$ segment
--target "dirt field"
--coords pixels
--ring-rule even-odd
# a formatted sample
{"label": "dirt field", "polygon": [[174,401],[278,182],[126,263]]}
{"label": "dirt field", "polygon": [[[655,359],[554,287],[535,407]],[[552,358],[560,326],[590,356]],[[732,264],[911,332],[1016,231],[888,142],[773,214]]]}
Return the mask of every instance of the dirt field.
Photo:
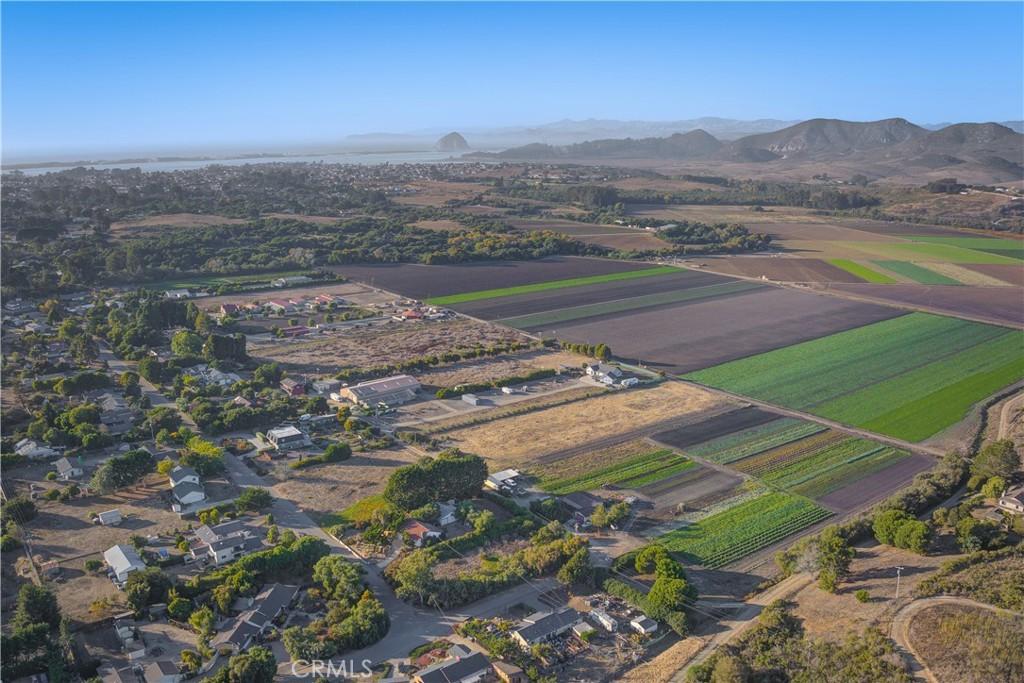
{"label": "dirt field", "polygon": [[415,193],[398,195],[390,199],[396,203],[400,204],[418,206],[442,206],[451,200],[464,201],[486,192],[489,188],[484,185],[474,183],[458,182],[425,181],[409,182],[408,187],[415,189]]}
{"label": "dirt field", "polygon": [[653,387],[614,392],[571,404],[495,421],[490,423],[451,432],[447,436],[463,450],[481,455],[492,462],[492,468],[519,466],[544,454],[584,444],[708,408],[718,401],[710,393],[675,382],[664,382]]}
{"label": "dirt field", "polygon": [[579,236],[610,235],[625,234],[632,235],[637,234],[638,230],[614,225],[587,223],[571,220],[551,218],[541,219],[511,219],[506,222],[519,230],[530,231],[552,231],[572,236]]}
{"label": "dirt field", "polygon": [[[975,286],[1005,286],[1012,284],[1002,279],[988,275],[981,271],[962,265],[947,263],[929,263],[926,268],[947,276],[966,285]],[[1009,265],[1008,267],[1015,270],[1021,274],[1022,286],[1024,286],[1024,263],[1019,267]]]}
{"label": "dirt field", "polygon": [[413,223],[412,227],[429,230],[449,232],[461,231],[466,229],[464,226],[453,220],[445,219],[438,219],[436,220],[423,220]]}
{"label": "dirt field", "polygon": [[613,319],[559,326],[558,338],[573,342],[606,343],[616,357],[634,362],[638,361],[667,372],[681,373],[778,348],[900,315],[901,311],[880,306],[773,287],[767,287],[719,299],[701,300],[669,308],[624,314]]}
{"label": "dirt field", "polygon": [[967,287],[909,284],[866,284],[835,284],[831,289],[861,297],[916,308],[932,309],[956,316],[965,315],[996,323],[1018,327],[1024,326],[1024,306],[1020,305],[1024,297],[1024,290],[1012,287]]}
{"label": "dirt field", "polygon": [[880,471],[857,480],[846,486],[819,498],[818,502],[831,509],[841,511],[852,511],[863,507],[865,503],[878,499],[907,485],[919,473],[931,469],[936,463],[934,459],[923,455],[913,454]]}
{"label": "dirt field", "polygon": [[706,419],[691,423],[653,434],[651,438],[660,443],[685,452],[686,448],[735,432],[770,422],[779,418],[779,415],[753,407],[742,407],[711,415]]}
{"label": "dirt field", "polygon": [[333,266],[328,269],[351,279],[406,296],[421,299],[500,287],[508,287],[569,278],[633,271],[650,267],[648,263],[577,257],[550,257],[533,261],[498,261],[432,266],[413,264],[351,265]]}
{"label": "dirt field", "polygon": [[862,282],[856,276],[819,259],[786,257],[732,256],[697,258],[693,263],[705,263],[710,270],[727,274],[756,278],[764,277],[770,280],[784,282],[847,282],[851,283]]}
{"label": "dirt field", "polygon": [[247,222],[245,219],[233,218],[211,214],[177,213],[148,216],[144,218],[119,221],[112,223],[110,227],[111,234],[118,237],[123,237],[132,232],[144,232],[156,227],[188,228],[221,225],[228,225],[243,224]]}
{"label": "dirt field", "polygon": [[582,357],[576,354],[538,350],[515,355],[461,362],[420,373],[416,377],[426,387],[451,387],[463,384],[486,382],[501,378],[522,375],[536,369],[556,369],[561,366],[579,367],[582,362]]}
{"label": "dirt field", "polygon": [[1004,264],[964,264],[963,267],[1020,287],[1024,287],[1024,265]]}
{"label": "dirt field", "polygon": [[704,641],[697,637],[690,637],[673,644],[650,660],[628,671],[618,679],[622,683],[666,683],[672,680],[675,676],[704,646]]}
{"label": "dirt field", "polygon": [[[333,225],[344,219],[341,217],[310,215],[282,213],[268,213],[263,215],[264,218],[273,218],[285,220],[297,220],[308,223],[319,225]],[[351,216],[347,216],[344,218],[351,218]]]}
{"label": "dirt field", "polygon": [[348,507],[358,500],[382,491],[389,476],[395,468],[414,462],[419,456],[409,449],[395,450],[389,449],[354,455],[350,459],[338,464],[319,465],[309,468],[297,470],[278,468],[273,475],[280,481],[271,488],[276,497],[292,501],[320,524],[326,516]]}
{"label": "dirt field", "polygon": [[578,240],[589,244],[594,244],[621,251],[655,251],[668,248],[672,246],[651,233],[634,231],[630,234],[604,235],[594,236],[577,236]]}
{"label": "dirt field", "polygon": [[197,306],[208,311],[217,310],[223,304],[227,303],[239,305],[254,302],[263,302],[277,298],[299,299],[307,297],[313,297],[319,294],[332,294],[341,296],[354,303],[365,305],[390,302],[394,299],[360,284],[350,282],[337,284],[327,283],[305,287],[276,289],[253,292],[201,298],[195,300]]}
{"label": "dirt field", "polygon": [[305,342],[293,341],[251,348],[249,353],[260,362],[279,362],[286,370],[303,373],[334,374],[344,368],[366,368],[397,363],[416,358],[505,341],[528,341],[525,337],[509,329],[460,318],[431,322],[394,322],[378,326],[348,329],[323,339]]}
{"label": "dirt field", "polygon": [[651,294],[675,291],[728,282],[727,278],[697,271],[681,269],[677,272],[634,279],[528,293],[524,294],[466,302],[454,306],[458,311],[483,319],[494,320],[584,305],[593,304]]}
{"label": "dirt field", "polygon": [[753,211],[752,207],[743,205],[671,205],[629,204],[626,209],[630,215],[654,218],[665,220],[683,220],[710,223],[739,223],[752,226],[755,231],[766,231],[766,226],[760,225],[771,223],[816,221],[821,219],[813,215],[812,210],[794,207],[765,207],[764,211]]}

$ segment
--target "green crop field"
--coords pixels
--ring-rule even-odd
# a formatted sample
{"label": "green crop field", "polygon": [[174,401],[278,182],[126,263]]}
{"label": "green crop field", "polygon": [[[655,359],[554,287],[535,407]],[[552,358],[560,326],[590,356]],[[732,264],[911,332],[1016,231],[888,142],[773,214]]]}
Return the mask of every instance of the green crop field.
{"label": "green crop field", "polygon": [[828,259],[829,263],[870,283],[887,284],[892,284],[898,282],[894,278],[869,268],[863,265],[847,259]]}
{"label": "green crop field", "polygon": [[797,409],[914,442],[923,440],[963,419],[972,406],[1002,388],[1024,378],[1024,332],[988,325],[921,313],[914,313],[702,370],[685,376],[693,381]]}
{"label": "green crop field", "polygon": [[548,281],[526,285],[475,291],[432,298],[424,301],[429,304],[446,306],[473,301],[531,293],[556,289],[612,282],[682,272],[679,268],[668,266],[659,266],[640,270]]}
{"label": "green crop field", "polygon": [[887,270],[910,279],[920,284],[939,285],[961,285],[962,283],[947,276],[913,263],[902,261],[881,260],[872,262]]}
{"label": "green crop field", "polygon": [[709,568],[720,567],[775,543],[830,516],[830,512],[805,498],[783,492],[773,492],[744,502],[691,524],[664,534],[658,539],[668,550],[681,556],[685,561],[698,563]]}
{"label": "green crop field", "polygon": [[876,448],[840,463],[828,470],[820,472],[810,479],[793,485],[791,491],[812,498],[819,498],[884,469],[909,456],[905,451],[888,447]]}
{"label": "green crop field", "polygon": [[855,438],[846,438],[796,460],[785,464],[762,475],[761,479],[772,486],[789,489],[810,483],[818,477],[842,468],[847,465],[868,457],[875,456],[887,450],[893,457],[892,462],[898,459],[897,451],[868,440]]}
{"label": "green crop field", "polygon": [[1014,257],[1015,251],[1001,251],[993,253],[975,248],[967,248],[953,244],[936,243],[920,241],[908,242],[865,242],[835,242],[839,246],[846,246],[862,251],[874,254],[882,258],[904,261],[927,262],[941,262],[959,264],[1016,264],[1019,259]]}
{"label": "green crop field", "polygon": [[915,242],[946,245],[1006,256],[1019,259],[1024,259],[1024,241],[1018,240],[999,238],[958,236],[914,236],[903,236]]}
{"label": "green crop field", "polygon": [[696,463],[668,449],[662,449],[629,458],[610,466],[594,469],[584,474],[567,478],[542,479],[540,485],[543,490],[562,495],[573,492],[591,490],[610,484],[625,488],[635,488],[656,482],[694,467]]}
{"label": "green crop field", "polygon": [[576,320],[588,317],[634,310],[660,305],[715,297],[760,288],[764,286],[754,282],[736,281],[688,289],[640,296],[606,302],[569,307],[551,311],[508,318],[498,321],[503,324],[520,329],[529,329]]}

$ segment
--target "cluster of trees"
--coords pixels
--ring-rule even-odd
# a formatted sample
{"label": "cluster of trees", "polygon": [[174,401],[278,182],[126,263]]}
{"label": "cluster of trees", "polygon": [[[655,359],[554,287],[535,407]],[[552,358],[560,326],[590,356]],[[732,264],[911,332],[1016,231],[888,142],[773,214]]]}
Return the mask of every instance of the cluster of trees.
{"label": "cluster of trees", "polygon": [[386,500],[400,509],[409,510],[420,507],[428,503],[453,499],[460,500],[472,498],[478,495],[488,474],[486,462],[477,455],[463,453],[456,448],[441,452],[436,458],[424,457],[419,462],[396,469],[390,476],[383,494]]}
{"label": "cluster of trees", "polygon": [[113,456],[103,463],[94,473],[89,487],[98,493],[104,494],[133,484],[146,475],[154,471],[156,466],[156,461],[153,455],[145,449],[135,449],[120,455]]}
{"label": "cluster of trees", "polygon": [[653,619],[663,621],[680,636],[687,636],[687,624],[686,609],[694,604],[698,597],[696,589],[688,580],[682,565],[675,560],[663,546],[652,544],[616,559],[613,566],[618,571],[631,569],[642,575],[654,575],[656,579],[646,594],[633,585],[616,578],[610,578],[604,581],[604,590],[626,601]]}
{"label": "cluster of trees", "polygon": [[698,222],[682,221],[673,226],[664,228],[657,233],[659,237],[673,244],[680,245],[701,245],[703,252],[716,251],[732,252],[737,251],[755,251],[767,248],[771,242],[771,235],[764,233],[753,233],[743,225],[720,223],[710,225]]}
{"label": "cluster of trees", "polygon": [[850,634],[840,641],[806,639],[800,620],[793,616],[783,601],[774,601],[762,611],[755,626],[736,639],[717,649],[705,660],[686,671],[689,683],[712,683],[738,681],[887,681],[893,683],[910,683],[913,679],[890,640],[876,629],[868,629],[860,634]]}
{"label": "cluster of trees", "polygon": [[215,674],[204,679],[208,683],[273,683],[277,670],[277,663],[272,651],[263,646],[254,646],[239,654],[232,656],[226,665],[218,670]]}
{"label": "cluster of trees", "polygon": [[932,530],[928,524],[901,510],[894,509],[882,512],[875,516],[872,526],[875,538],[880,543],[910,550],[921,555],[926,552],[932,536]]}
{"label": "cluster of trees", "polygon": [[605,506],[602,502],[596,505],[590,516],[589,520],[592,526],[598,529],[617,528],[621,523],[627,519],[630,513],[630,504],[624,501],[620,501],[609,506]]}
{"label": "cluster of trees", "polygon": [[390,625],[389,617],[382,604],[364,584],[361,568],[346,561],[337,555],[329,555],[320,559],[313,568],[313,580],[319,585],[319,594],[325,603],[324,616],[315,620],[308,626],[296,626],[285,630],[282,635],[282,642],[292,659],[325,659],[343,652],[369,646],[384,637]]}
{"label": "cluster of trees", "polygon": [[567,533],[559,523],[553,522],[535,532],[526,547],[507,555],[489,556],[484,552],[480,565],[465,570],[455,577],[438,578],[434,576],[434,567],[445,560],[463,556],[468,550],[483,547],[502,538],[517,537],[533,526],[521,518],[499,525],[488,510],[471,517],[475,532],[432,547],[417,549],[389,565],[385,575],[395,588],[397,597],[420,604],[446,609],[474,601],[504,589],[526,578],[558,573],[561,581],[568,584],[590,582],[592,574],[585,540]]}
{"label": "cluster of trees", "polygon": [[436,397],[440,399],[457,397],[463,394],[504,387],[547,378],[554,376],[558,373],[553,369],[537,369],[522,375],[505,377],[486,382],[479,383],[463,384],[453,387],[443,387],[437,390]]}
{"label": "cluster of trees", "polygon": [[110,378],[106,373],[98,371],[83,371],[70,376],[62,378],[56,382],[53,388],[59,394],[63,396],[71,396],[98,389],[109,387],[112,383]]}
{"label": "cluster of trees", "polygon": [[3,654],[0,672],[4,680],[12,680],[26,676],[45,673],[51,682],[58,683],[69,680],[68,664],[73,661],[72,640],[67,621],[62,617],[56,597],[50,589],[27,582],[20,587],[14,612],[7,622],[0,643]]}
{"label": "cluster of trees", "polygon": [[207,335],[205,339],[198,334],[188,330],[181,330],[173,335],[171,341],[171,351],[177,356],[192,358],[200,356],[206,360],[227,360],[241,362],[247,361],[246,338],[245,334],[237,333],[232,335],[212,334]]}
{"label": "cluster of trees", "polygon": [[99,429],[101,410],[97,405],[89,403],[73,406],[60,413],[52,402],[46,402],[24,433],[29,438],[43,441],[51,445],[71,447],[81,446],[87,450],[104,447],[113,443],[113,437]]}
{"label": "cluster of trees", "polygon": [[596,344],[577,343],[562,341],[560,345],[562,349],[568,351],[600,360],[607,360],[611,357],[612,353],[609,347],[602,343]]}

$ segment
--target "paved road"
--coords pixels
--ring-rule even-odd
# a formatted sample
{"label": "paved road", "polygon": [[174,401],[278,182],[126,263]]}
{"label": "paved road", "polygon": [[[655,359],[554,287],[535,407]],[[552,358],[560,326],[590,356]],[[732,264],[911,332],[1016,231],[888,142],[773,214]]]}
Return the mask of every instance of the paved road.
{"label": "paved road", "polygon": [[980,608],[1001,613],[1008,613],[1024,617],[1024,614],[1003,609],[967,598],[955,596],[938,596],[930,598],[921,599],[910,603],[899,610],[893,619],[891,630],[891,636],[910,665],[912,671],[916,677],[922,678],[930,683],[940,683],[912,646],[909,639],[909,629],[914,617],[927,608],[939,605],[959,605]]}

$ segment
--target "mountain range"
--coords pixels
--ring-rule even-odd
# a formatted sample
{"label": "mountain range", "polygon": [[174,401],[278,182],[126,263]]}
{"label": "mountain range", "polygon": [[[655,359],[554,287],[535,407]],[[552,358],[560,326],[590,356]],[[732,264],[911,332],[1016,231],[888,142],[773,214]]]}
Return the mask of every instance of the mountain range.
{"label": "mountain range", "polygon": [[661,164],[673,162],[699,162],[708,167],[719,165],[765,166],[776,171],[810,170],[834,166],[837,170],[862,172],[870,177],[938,177],[943,175],[964,176],[971,182],[1005,182],[1024,179],[1024,136],[999,123],[959,123],[932,130],[900,118],[868,122],[856,122],[833,119],[813,119],[768,132],[757,133],[729,141],[721,139],[702,129],[661,137],[601,139],[565,145],[529,144],[494,153],[477,153],[472,156],[511,160],[605,162],[632,160],[652,160]]}

